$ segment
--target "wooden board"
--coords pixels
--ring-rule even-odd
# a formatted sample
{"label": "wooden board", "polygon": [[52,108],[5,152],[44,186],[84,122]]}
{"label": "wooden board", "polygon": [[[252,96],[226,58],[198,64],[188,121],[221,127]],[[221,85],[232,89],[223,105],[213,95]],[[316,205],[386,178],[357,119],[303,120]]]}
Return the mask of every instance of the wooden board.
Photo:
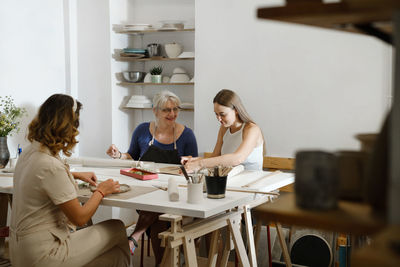
{"label": "wooden board", "polygon": [[326,26],[335,24],[358,23],[366,23],[378,21],[387,21],[391,20],[392,12],[392,8],[382,5],[374,7],[356,6],[350,7],[345,3],[341,2],[337,3],[326,3],[326,4],[316,1],[311,1],[303,2],[305,1],[298,3],[290,3],[282,7],[270,7],[258,9],[257,16],[261,18],[297,23],[320,26]]}
{"label": "wooden board", "polygon": [[295,193],[284,193],[274,202],[261,205],[253,209],[255,217],[266,222],[277,221],[286,224],[303,226],[320,229],[360,235],[364,235],[374,233],[380,230],[385,224],[381,218],[377,216],[373,216],[372,210],[368,205],[360,203],[344,201],[340,201],[337,209],[326,211],[314,211],[301,209],[295,205]]}

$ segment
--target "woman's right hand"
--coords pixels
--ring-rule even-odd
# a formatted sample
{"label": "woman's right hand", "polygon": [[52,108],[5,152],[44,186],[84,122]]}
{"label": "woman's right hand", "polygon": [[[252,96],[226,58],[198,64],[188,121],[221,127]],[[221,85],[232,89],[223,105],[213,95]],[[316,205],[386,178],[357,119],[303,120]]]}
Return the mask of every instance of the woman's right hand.
{"label": "woman's right hand", "polygon": [[181,164],[184,165],[187,163],[188,163],[195,160],[201,159],[201,157],[184,156],[183,156],[181,158]]}
{"label": "woman's right hand", "polygon": [[101,183],[97,186],[97,190],[98,188],[105,196],[113,193],[117,193],[120,192],[120,185],[118,181],[114,181],[113,179],[109,179]]}
{"label": "woman's right hand", "polygon": [[120,158],[121,153],[118,149],[113,143],[107,150],[106,152],[107,154],[108,155],[113,158]]}

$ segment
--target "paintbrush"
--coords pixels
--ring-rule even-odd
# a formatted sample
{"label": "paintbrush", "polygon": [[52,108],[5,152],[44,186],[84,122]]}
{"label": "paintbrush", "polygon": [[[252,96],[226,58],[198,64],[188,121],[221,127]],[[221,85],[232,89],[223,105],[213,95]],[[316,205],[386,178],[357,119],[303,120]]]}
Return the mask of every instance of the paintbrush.
{"label": "paintbrush", "polygon": [[191,183],[190,179],[188,175],[184,166],[182,165],[181,164],[180,168],[186,179],[188,183]]}

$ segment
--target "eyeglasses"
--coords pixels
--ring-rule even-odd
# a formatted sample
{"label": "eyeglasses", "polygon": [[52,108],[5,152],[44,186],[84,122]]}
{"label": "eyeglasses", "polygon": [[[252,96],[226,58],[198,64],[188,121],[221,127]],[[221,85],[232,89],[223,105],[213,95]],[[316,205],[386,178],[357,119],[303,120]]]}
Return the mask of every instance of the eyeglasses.
{"label": "eyeglasses", "polygon": [[178,113],[180,109],[180,107],[173,107],[175,108],[170,109],[172,108],[160,108],[160,110],[164,113],[170,113],[172,110],[174,113]]}

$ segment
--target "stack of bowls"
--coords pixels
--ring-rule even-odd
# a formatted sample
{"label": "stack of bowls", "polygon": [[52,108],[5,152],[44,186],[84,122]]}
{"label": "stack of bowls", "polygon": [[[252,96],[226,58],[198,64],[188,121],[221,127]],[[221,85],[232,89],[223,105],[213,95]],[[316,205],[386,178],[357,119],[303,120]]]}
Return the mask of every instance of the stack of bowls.
{"label": "stack of bowls", "polygon": [[178,67],[173,70],[173,74],[170,79],[170,83],[186,83],[190,81],[190,77],[186,74],[186,72],[183,68],[179,67]]}
{"label": "stack of bowls", "polygon": [[126,105],[126,107],[133,108],[151,108],[152,106],[152,102],[147,96],[141,95],[132,95],[130,99]]}

